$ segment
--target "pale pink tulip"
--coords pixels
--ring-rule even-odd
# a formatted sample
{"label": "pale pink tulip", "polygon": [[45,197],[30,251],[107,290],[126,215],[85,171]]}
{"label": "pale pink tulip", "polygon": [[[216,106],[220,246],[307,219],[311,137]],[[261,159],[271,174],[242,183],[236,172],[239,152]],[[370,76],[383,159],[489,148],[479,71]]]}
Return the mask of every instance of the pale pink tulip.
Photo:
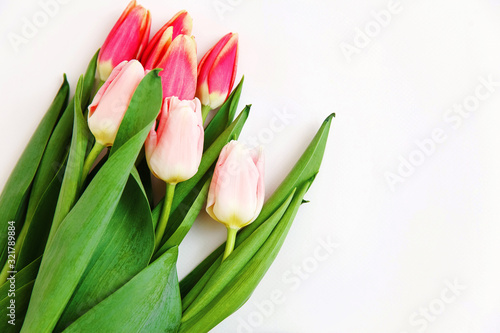
{"label": "pale pink tulip", "polygon": [[95,137],[97,142],[105,146],[111,146],[115,139],[118,129],[137,87],[145,75],[145,70],[139,61],[135,60],[124,61],[114,68],[109,77],[99,90],[93,100],[89,107],[88,120],[89,129]]}
{"label": "pale pink tulip", "polygon": [[262,208],[264,200],[264,157],[261,149],[250,150],[246,148],[244,144],[236,141],[231,141],[222,150],[215,168],[208,195],[206,211],[214,219],[232,229],[239,229],[249,224],[255,220],[259,214]]}
{"label": "pale pink tulip", "polygon": [[238,53],[238,34],[230,33],[220,39],[218,43],[209,50],[202,58],[198,66],[198,78],[196,95],[200,100],[202,105],[209,106],[214,109],[222,105],[230,93],[234,83],[237,69]]}
{"label": "pale pink tulip", "polygon": [[100,51],[98,59],[97,68],[98,75],[101,81],[105,81],[109,76],[112,70],[120,63],[126,60],[139,59],[147,44],[149,39],[151,21],[150,12],[140,5],[137,5],[135,0],[132,0],[129,4],[116,23],[108,35]]}
{"label": "pale pink tulip", "polygon": [[198,99],[190,100],[180,100],[176,97],[168,97],[164,101],[157,130],[156,128],[152,128],[146,140],[145,147],[146,158],[150,169],[156,177],[170,184],[176,184],[190,178],[196,174],[202,157],[203,149],[204,132],[201,114],[201,105]]}

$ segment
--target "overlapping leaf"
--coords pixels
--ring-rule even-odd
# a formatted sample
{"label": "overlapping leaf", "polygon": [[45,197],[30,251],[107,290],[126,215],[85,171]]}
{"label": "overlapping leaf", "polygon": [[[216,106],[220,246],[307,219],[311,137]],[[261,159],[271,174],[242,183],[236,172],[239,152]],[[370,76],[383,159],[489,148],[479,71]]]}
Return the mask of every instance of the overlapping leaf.
{"label": "overlapping leaf", "polygon": [[[81,197],[63,221],[56,233],[52,242],[45,252],[37,279],[34,286],[32,296],[22,331],[27,332],[51,332],[54,328],[85,271],[112,217],[120,199],[136,159],[147,135],[159,111],[161,104],[161,82],[155,69],[147,75],[139,85],[135,92],[127,112],[141,112],[147,124],[126,141],[120,142],[119,146],[109,158],[90,183]],[[142,101],[139,105],[136,100]]]}

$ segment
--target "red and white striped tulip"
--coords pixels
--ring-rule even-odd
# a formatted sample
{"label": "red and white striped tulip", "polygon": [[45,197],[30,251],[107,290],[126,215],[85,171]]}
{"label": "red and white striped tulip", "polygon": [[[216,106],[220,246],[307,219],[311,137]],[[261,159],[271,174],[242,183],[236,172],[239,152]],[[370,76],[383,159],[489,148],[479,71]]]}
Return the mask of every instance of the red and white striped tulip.
{"label": "red and white striped tulip", "polygon": [[203,151],[204,132],[201,113],[201,105],[198,99],[190,100],[180,100],[176,97],[170,97],[165,99],[163,105],[157,129],[152,128],[145,143],[145,150],[147,162],[152,173],[158,178],[169,184],[176,184],[190,178],[196,174],[200,163]]}
{"label": "red and white striped tulip", "polygon": [[191,100],[195,97],[197,74],[197,67],[196,44],[193,37],[181,34],[176,37],[172,40],[174,28],[169,26],[164,32],[161,39],[159,38],[147,57],[143,57],[142,61],[147,71],[156,68],[164,69],[158,73],[161,78],[164,98],[175,96],[182,100]]}
{"label": "red and white striped tulip", "polygon": [[221,223],[225,224],[228,229],[239,229],[249,224],[255,220],[259,214],[263,205],[265,192],[264,187],[264,156],[261,149],[250,150],[243,144],[237,141],[231,141],[222,150],[216,165],[210,186],[208,195],[206,211],[212,218]]}
{"label": "red and white striped tulip", "polygon": [[124,61],[115,67],[106,81],[99,90],[93,100],[89,107],[88,120],[89,129],[95,137],[97,142],[104,146],[112,146],[122,120],[127,110],[133,95],[137,87],[145,75],[145,70],[139,61],[135,60],[130,61]]}
{"label": "red and white striped tulip", "polygon": [[120,63],[125,60],[139,59],[149,40],[151,20],[150,13],[147,9],[139,5],[133,0],[129,4],[116,23],[108,35],[100,51],[98,59],[97,68],[98,75],[101,81],[105,81],[109,76],[113,69]]}
{"label": "red and white striped tulip", "polygon": [[234,33],[229,33],[220,39],[218,43],[209,50],[202,58],[198,66],[198,78],[196,95],[204,106],[209,106],[212,110],[222,105],[227,98],[232,89],[234,83],[237,70],[238,52],[238,34]]}

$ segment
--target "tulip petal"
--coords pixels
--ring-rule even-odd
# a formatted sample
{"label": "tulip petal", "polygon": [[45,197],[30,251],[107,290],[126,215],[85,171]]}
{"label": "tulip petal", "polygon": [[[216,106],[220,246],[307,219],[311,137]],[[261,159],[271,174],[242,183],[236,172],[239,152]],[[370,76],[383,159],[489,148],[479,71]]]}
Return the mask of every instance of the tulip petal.
{"label": "tulip petal", "polygon": [[197,60],[196,53],[196,44],[193,38],[185,35],[179,35],[171,44],[167,52],[166,59],[159,67],[164,69],[159,73],[162,78],[163,92],[163,97],[175,96],[182,100],[191,100],[195,97],[196,87],[197,71],[196,64]]}
{"label": "tulip petal", "polygon": [[[201,160],[203,145],[204,130],[202,125],[201,106],[199,100],[180,100],[176,97],[165,98],[160,118],[158,129],[153,135],[157,135],[156,142],[150,141],[146,147],[148,151],[146,157],[151,170],[156,177],[161,179],[168,183],[174,184],[191,178],[197,171]],[[152,147],[154,142],[155,147]]]}
{"label": "tulip petal", "polygon": [[240,143],[236,141],[232,141],[226,145],[221,153],[215,169],[207,200],[207,211],[210,216],[229,227],[236,228],[240,228],[250,223],[256,218],[262,207],[264,190],[263,175],[263,162],[262,153],[258,152],[254,160],[253,154]]}
{"label": "tulip petal", "polygon": [[98,61],[98,73],[101,80],[106,80],[115,66],[125,60],[131,60],[140,57],[149,39],[151,19],[149,11],[137,4],[134,0],[127,7],[108,35],[100,51]]}

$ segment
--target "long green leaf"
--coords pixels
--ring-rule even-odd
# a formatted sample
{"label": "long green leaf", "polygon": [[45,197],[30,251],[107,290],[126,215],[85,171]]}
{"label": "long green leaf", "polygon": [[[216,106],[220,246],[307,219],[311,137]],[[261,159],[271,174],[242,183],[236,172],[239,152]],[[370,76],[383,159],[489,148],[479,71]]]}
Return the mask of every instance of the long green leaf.
{"label": "long green leaf", "polygon": [[74,321],[123,285],[147,266],[154,248],[154,231],[152,226],[151,215],[148,202],[136,180],[130,177],[123,194],[106,231],[84,275],[66,308],[55,330],[61,331]]}
{"label": "long green leaf", "polygon": [[[7,320],[0,322],[0,332],[19,332],[21,329],[29,302],[33,285],[38,271],[41,260],[41,258],[38,258],[16,274],[13,281],[15,286],[10,284],[11,280],[8,280],[5,284],[0,287],[0,304],[10,303],[10,299],[14,298],[16,303],[15,314],[15,326],[8,324]],[[10,309],[2,305],[0,308],[0,315],[2,318],[6,318],[10,312]],[[12,294],[13,291],[16,295]]]}
{"label": "long green leaf", "polygon": [[[137,157],[159,111],[161,104],[161,82],[157,70],[153,70],[142,80],[135,92],[127,112],[141,112],[148,124],[131,137],[114,152],[92,180],[79,200],[63,221],[58,229],[50,246],[46,249],[35,285],[22,332],[51,332],[54,328],[90,261],[106,229],[117,206]],[[145,102],[139,104],[133,100],[140,100]]]}
{"label": "long green leaf", "polygon": [[[40,163],[39,169],[33,182],[32,190],[29,201],[26,220],[30,221],[38,205],[40,199],[51,180],[61,165],[63,160],[68,153],[67,151],[70,146],[71,136],[73,129],[74,107],[74,99],[72,99],[58,123],[47,145],[46,151]],[[92,92],[97,63],[97,53],[92,59],[89,64],[86,71],[82,94],[86,96],[90,96],[90,90]]]}
{"label": "long green leaf", "polygon": [[[12,298],[7,298],[0,301],[0,306],[2,314],[4,309],[8,310],[7,314],[3,316],[0,322],[0,331],[4,333],[16,333],[20,331],[23,322],[25,317],[29,302],[29,297],[33,288],[34,280],[16,289],[15,294]],[[13,312],[12,313],[9,307],[14,306]],[[11,299],[15,301],[15,303],[11,303]]]}
{"label": "long green leaf", "polygon": [[90,135],[86,121],[84,120],[81,106],[82,104],[84,78],[81,76],[77,85],[74,101],[74,117],[73,132],[68,160],[61,187],[60,193],[53,219],[48,242],[50,243],[58,227],[64,218],[70,211],[77,199],[80,189],[84,160],[88,142]]}
{"label": "long green leaf", "polygon": [[195,332],[200,333],[208,332],[219,323],[238,309],[247,301],[275,259],[283,243],[311,182],[305,182],[297,191],[292,200],[285,213],[269,237],[252,258],[243,267],[234,278],[219,291],[215,298],[193,316],[189,318],[183,317],[179,333]]}
{"label": "long green leaf", "polygon": [[134,277],[126,284],[81,317],[66,329],[63,333],[101,332],[139,333],[160,332],[175,333],[180,323],[181,313],[181,305],[176,268],[178,247],[173,247],[166,252],[157,260]]}
{"label": "long green leaf", "polygon": [[19,271],[43,254],[47,240],[49,236],[49,231],[56,207],[59,193],[61,188],[61,179],[63,178],[66,167],[66,163],[63,163],[56,175],[55,175],[42,196],[32,219],[29,224],[22,246],[18,253],[16,265],[16,269]]}
{"label": "long green leaf", "polygon": [[63,82],[51,105],[32,136],[5,185],[0,197],[0,265],[2,268],[7,256],[7,226],[9,221],[17,221],[17,231],[20,232],[23,222],[21,219],[24,212],[22,208],[27,202],[29,190],[36,173],[50,137],[59,117],[67,102],[69,93],[69,86],[65,74]]}
{"label": "long green leaf", "polygon": [[[15,282],[16,288],[19,288],[30,282],[34,280],[38,271],[41,260],[41,258],[38,258],[32,262],[27,266],[15,274]],[[0,287],[0,301],[8,297],[8,292],[10,288],[10,282],[8,281],[1,286]],[[1,314],[3,317],[4,309],[0,309],[0,316]]]}
{"label": "long green leaf", "polygon": [[[319,170],[325,149],[331,123],[334,114],[330,114],[325,120],[306,150],[282,183],[265,204],[258,218],[251,224],[240,232],[237,237],[236,245],[240,244],[244,240],[264,221],[281,205],[293,188],[299,187],[303,183],[315,177]],[[181,281],[180,285],[181,293],[183,297],[194,287],[204,274],[224,251],[225,243],[214,251],[187,276]]]}

